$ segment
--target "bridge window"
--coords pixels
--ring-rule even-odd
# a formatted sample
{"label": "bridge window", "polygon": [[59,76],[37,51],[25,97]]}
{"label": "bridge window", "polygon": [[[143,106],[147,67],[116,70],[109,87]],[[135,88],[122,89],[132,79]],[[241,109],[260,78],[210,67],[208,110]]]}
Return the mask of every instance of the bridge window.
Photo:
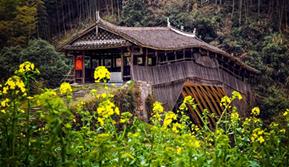
{"label": "bridge window", "polygon": [[138,56],[137,59],[137,65],[144,65],[144,57],[142,56]]}
{"label": "bridge window", "polygon": [[185,58],[184,57],[184,53],[183,50],[178,50],[180,51],[176,51],[176,56],[178,60],[181,59]]}
{"label": "bridge window", "polygon": [[122,59],[120,58],[116,58],[115,62],[116,60],[116,67],[121,67],[122,65]]}
{"label": "bridge window", "polygon": [[110,59],[105,59],[104,62],[104,66],[108,68],[111,68],[112,66],[112,60]]}
{"label": "bridge window", "polygon": [[147,60],[147,64],[148,66],[152,66],[156,65],[156,57],[152,56],[148,56]]}
{"label": "bridge window", "polygon": [[167,52],[168,61],[174,61],[175,59],[175,53],[173,52]]}
{"label": "bridge window", "polygon": [[192,57],[192,53],[191,49],[186,49],[185,52],[185,57],[186,59],[190,59]]}
{"label": "bridge window", "polygon": [[158,57],[159,55],[159,62],[162,63],[166,62],[166,56],[165,52],[159,52]]}

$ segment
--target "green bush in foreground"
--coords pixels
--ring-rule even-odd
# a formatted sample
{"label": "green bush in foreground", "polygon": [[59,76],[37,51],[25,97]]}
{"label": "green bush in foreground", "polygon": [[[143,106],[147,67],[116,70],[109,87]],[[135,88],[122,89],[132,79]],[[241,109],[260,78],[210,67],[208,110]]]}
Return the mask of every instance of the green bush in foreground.
{"label": "green bush in foreground", "polygon": [[43,84],[51,88],[54,88],[59,85],[61,80],[65,74],[69,71],[69,66],[67,65],[67,61],[63,54],[57,52],[54,47],[46,41],[42,40],[33,40],[29,42],[28,46],[24,48],[16,47],[5,48],[0,51],[0,61],[3,63],[0,67],[0,81],[7,79],[11,74],[12,76],[14,71],[21,62],[28,61],[34,62],[35,66],[39,68],[39,70],[43,72],[38,77]]}
{"label": "green bush in foreground", "polygon": [[152,116],[149,124],[138,119],[128,112],[122,111],[113,103],[113,95],[108,93],[97,94],[94,90],[91,94],[97,99],[98,103],[96,111],[85,111],[83,101],[78,104],[76,111],[72,111],[68,106],[72,101],[72,89],[68,83],[63,83],[58,91],[47,89],[41,94],[31,96],[29,86],[30,80],[39,73],[32,63],[26,62],[20,68],[1,88],[0,101],[1,106],[0,111],[0,166],[285,166],[289,166],[288,153],[289,110],[285,111],[282,116],[283,122],[279,124],[272,122],[269,127],[264,127],[260,118],[259,120],[260,109],[256,107],[252,109],[251,117],[241,120],[236,107],[232,106],[232,102],[242,98],[238,92],[233,92],[232,97],[225,96],[221,102],[224,110],[216,124],[215,130],[210,129],[208,125],[208,112],[196,113],[202,116],[203,127],[192,125],[186,113],[189,106],[195,108],[194,98],[187,96],[176,112],[165,112],[161,103],[155,102],[152,107]]}

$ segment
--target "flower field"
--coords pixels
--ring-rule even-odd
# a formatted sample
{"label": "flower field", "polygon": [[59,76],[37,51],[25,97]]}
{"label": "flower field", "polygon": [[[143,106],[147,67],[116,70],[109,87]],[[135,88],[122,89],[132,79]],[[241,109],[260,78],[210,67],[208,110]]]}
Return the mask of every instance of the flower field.
{"label": "flower field", "polygon": [[[149,123],[141,121],[132,113],[125,111],[121,111],[113,101],[114,93],[99,93],[95,90],[90,92],[98,102],[96,111],[86,110],[84,101],[77,103],[76,109],[72,110],[69,105],[73,102],[72,94],[73,90],[69,83],[62,83],[59,90],[46,89],[37,94],[32,94],[31,86],[39,72],[31,62],[24,62],[19,68],[0,88],[0,166],[189,166],[276,166],[289,167],[289,110],[284,111],[277,122],[272,122],[266,126],[259,117],[261,110],[257,107],[253,108],[249,118],[240,118],[236,107],[231,104],[235,101],[243,98],[239,92],[233,92],[231,96],[223,97],[220,104],[225,108],[218,120],[214,129],[210,129],[208,118],[212,115],[206,110],[196,114],[201,115],[202,128],[191,123],[188,113],[188,107],[197,108],[192,96],[187,96],[176,112],[165,111],[160,102],[153,102],[152,111]],[[95,74],[96,82],[109,80],[109,73],[106,68],[96,68]],[[103,89],[110,89],[105,84]]]}

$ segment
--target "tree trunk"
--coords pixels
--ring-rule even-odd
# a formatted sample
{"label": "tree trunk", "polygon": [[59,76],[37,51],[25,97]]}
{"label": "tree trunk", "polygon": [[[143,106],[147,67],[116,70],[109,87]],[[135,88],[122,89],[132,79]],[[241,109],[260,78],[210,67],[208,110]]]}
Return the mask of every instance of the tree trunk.
{"label": "tree trunk", "polygon": [[260,10],[261,0],[258,0],[258,18],[260,18]]}
{"label": "tree trunk", "polygon": [[232,0],[232,14],[231,16],[233,19],[235,7],[235,0]]}
{"label": "tree trunk", "polygon": [[242,0],[239,0],[239,25],[241,25],[242,19],[242,7],[243,3]]}

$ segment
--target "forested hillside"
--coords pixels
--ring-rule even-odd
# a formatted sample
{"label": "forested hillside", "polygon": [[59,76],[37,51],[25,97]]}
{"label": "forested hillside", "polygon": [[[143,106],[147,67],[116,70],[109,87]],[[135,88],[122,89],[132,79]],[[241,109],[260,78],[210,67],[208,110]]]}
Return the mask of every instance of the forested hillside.
{"label": "forested hillside", "polygon": [[[0,0],[0,162],[0,166],[155,166],[250,166],[254,167],[265,166],[289,166],[289,9],[289,0],[283,0]],[[247,97],[234,89],[231,94],[226,95],[224,82],[222,85],[214,79],[220,91],[212,86],[193,85],[179,87],[183,91],[173,111],[165,111],[165,106],[152,95],[145,97],[141,85],[153,87],[145,82],[128,81],[122,85],[106,83],[111,77],[112,61],[117,67],[117,59],[121,60],[118,74],[122,75],[124,66],[132,67],[126,65],[133,56],[124,53],[118,54],[105,52],[95,57],[95,52],[89,52],[98,64],[96,68],[92,66],[92,60],[90,58],[91,80],[96,83],[71,85],[63,80],[73,66],[72,61],[59,51],[60,46],[82,30],[94,23],[96,19],[96,11],[100,11],[101,18],[118,25],[127,26],[167,26],[167,17],[173,27],[189,32],[196,30],[196,36],[202,40],[227,52],[228,53],[212,55],[220,58],[228,68],[218,67],[218,60],[212,62],[211,51],[200,57],[203,48],[184,49],[179,60],[189,62],[197,62],[195,58],[205,57],[208,62],[198,64],[207,67],[195,70],[198,77],[200,69],[224,70],[233,80],[248,81],[248,91],[252,85],[255,98]],[[179,48],[173,52],[172,61],[168,61],[167,51],[164,53],[167,64],[154,64],[157,68],[175,64],[174,70],[161,70],[165,72],[183,69],[175,62]],[[82,81],[85,81],[85,56],[77,56],[75,66],[81,69]],[[247,98],[256,99],[256,104],[246,111],[237,105],[243,103]],[[145,59],[141,58],[138,66],[152,69],[153,59],[148,64],[149,53]],[[244,71],[239,70],[241,65],[255,68],[253,76]],[[181,43],[188,38],[171,38],[174,45],[176,39]],[[185,34],[181,31],[166,28],[174,34]],[[207,45],[190,34],[188,41],[194,40]],[[193,116],[198,119],[198,124],[194,124]],[[245,75],[234,76],[236,71]],[[207,109],[217,109],[218,114]],[[245,65],[234,57],[236,57],[250,66]],[[158,52],[154,52],[154,56],[158,58]],[[155,35],[164,34],[157,31]],[[131,62],[139,61],[138,57]],[[136,56],[144,57],[143,53]],[[139,72],[140,76],[146,72]],[[225,76],[220,80],[227,80]],[[177,83],[179,80],[169,81]],[[172,94],[164,92],[167,96]],[[241,113],[246,112],[246,117]]]}
{"label": "forested hillside", "polygon": [[[0,0],[0,47],[16,47],[14,46],[26,47],[31,39],[36,39],[41,38],[49,41],[56,46],[73,34],[94,22],[96,10],[100,11],[101,16],[117,24],[131,26],[166,26],[166,17],[169,17],[173,26],[191,32],[195,27],[197,31],[197,36],[205,41],[221,48],[251,65],[261,71],[263,75],[258,78],[255,84],[258,100],[261,100],[260,104],[272,115],[276,109],[282,109],[289,106],[287,94],[289,87],[289,67],[287,66],[289,59],[288,43],[289,23],[289,3],[285,0],[260,0],[256,1],[250,0],[96,0],[25,0]],[[18,49],[12,48],[6,48],[1,51],[1,60],[6,61]],[[5,68],[12,64],[7,64]]]}

